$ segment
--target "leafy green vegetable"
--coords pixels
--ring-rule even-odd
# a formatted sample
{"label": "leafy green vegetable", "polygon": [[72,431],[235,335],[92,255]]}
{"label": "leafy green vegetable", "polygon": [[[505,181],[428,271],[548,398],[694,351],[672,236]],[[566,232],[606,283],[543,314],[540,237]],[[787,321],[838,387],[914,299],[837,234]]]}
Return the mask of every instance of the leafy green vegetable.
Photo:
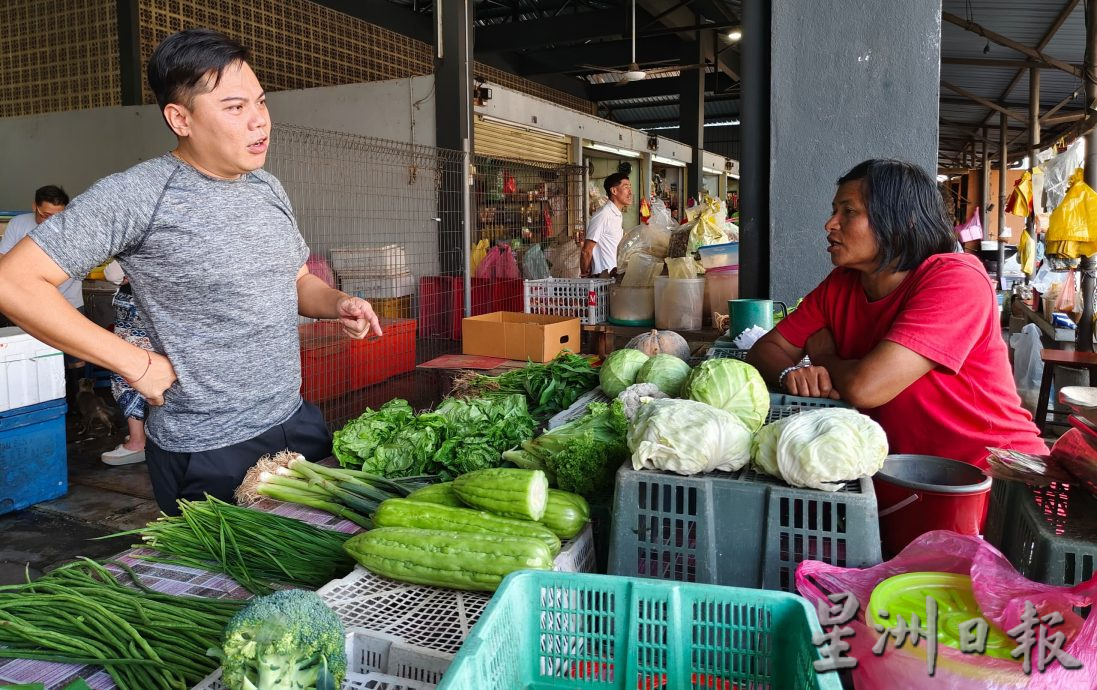
{"label": "leafy green vegetable", "polygon": [[556,428],[533,440],[522,444],[521,448],[503,453],[503,458],[519,467],[530,469],[543,469],[557,487],[590,498],[602,498],[613,491],[615,471],[630,456],[626,440],[628,426],[620,401],[615,400],[610,404],[594,402],[589,405],[587,415]]}
{"label": "leafy green vegetable", "polygon": [[612,352],[605,360],[600,368],[599,379],[602,390],[611,398],[615,398],[629,386],[633,384],[640,369],[649,359],[648,355],[636,350],[626,348]]}
{"label": "leafy green vegetable", "polygon": [[493,377],[470,371],[458,378],[454,383],[453,396],[459,398],[513,394],[520,394],[526,397],[531,415],[537,420],[543,420],[571,406],[579,396],[594,388],[599,382],[599,371],[587,357],[564,351],[552,360],[543,364],[530,362],[524,367],[510,370]]}
{"label": "leafy green vegetable", "polygon": [[634,383],[652,383],[670,397],[677,397],[680,393],[683,384],[691,370],[688,364],[674,355],[659,353],[650,358],[639,368]]}
{"label": "leafy green vegetable", "polygon": [[708,404],[726,411],[736,416],[753,432],[757,432],[765,422],[770,406],[769,392],[760,373],[751,365],[733,358],[718,358],[704,361],[690,372],[682,388],[682,397]]}
{"label": "leafy green vegetable", "polygon": [[750,460],[751,432],[737,417],[721,409],[697,401],[674,399],[652,399],[641,404],[631,423],[628,434],[628,445],[632,452],[633,469],[656,469],[690,475],[715,471],[736,471]]}
{"label": "leafy green vegetable", "polygon": [[528,411],[525,398],[517,394],[468,399],[447,398],[434,410],[415,415],[406,413],[412,409],[404,400],[392,400],[376,412],[370,410],[335,433],[334,451],[341,465],[388,477],[437,474],[446,480],[473,470],[499,466],[502,451],[516,447],[533,436],[536,423]]}
{"label": "leafy green vegetable", "polygon": [[874,474],[881,468],[888,453],[888,444],[886,434],[877,422],[853,409],[843,408],[827,408],[795,414],[782,422],[776,446],[776,464],[781,477],[792,486],[814,488],[826,491],[837,491],[847,481]]}

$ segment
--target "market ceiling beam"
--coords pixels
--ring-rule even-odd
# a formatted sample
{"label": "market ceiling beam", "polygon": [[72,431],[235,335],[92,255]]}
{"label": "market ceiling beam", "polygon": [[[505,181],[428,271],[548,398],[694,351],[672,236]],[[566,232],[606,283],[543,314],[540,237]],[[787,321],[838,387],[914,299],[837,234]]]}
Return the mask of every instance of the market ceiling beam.
{"label": "market ceiling beam", "polygon": [[[1007,68],[1021,70],[1026,70],[1032,67],[1038,67],[1042,69],[1059,69],[1049,63],[1037,60],[1019,60],[987,58],[953,57],[941,57],[942,64],[965,66],[972,66],[994,68]],[[1076,67],[1081,68],[1079,63],[1071,63]]]}
{"label": "market ceiling beam", "polygon": [[629,36],[628,15],[618,10],[600,10],[579,15],[567,14],[542,19],[478,26],[476,30],[475,49],[477,53],[505,51],[534,50],[562,44],[578,43],[587,40],[611,37],[618,38]]}
{"label": "market ceiling beam", "polygon": [[[690,27],[698,24],[697,15],[714,20],[718,23],[733,22],[737,25],[741,23],[741,18],[733,15],[718,3],[714,3],[709,0],[688,3],[689,7],[675,5],[683,5],[675,0],[637,0],[637,6],[644,9],[649,15],[660,17],[660,21],[668,28],[679,27]],[[730,56],[733,51],[721,51],[718,40],[705,41],[704,61],[715,64],[720,71],[733,80],[738,81],[740,72],[737,58],[733,61]],[[679,29],[679,35],[682,41],[696,41],[698,37],[688,30]]]}
{"label": "market ceiling beam", "polygon": [[[659,77],[628,83],[620,86],[616,83],[592,84],[587,88],[588,99],[596,102],[659,97],[664,96],[676,96],[680,93],[677,80],[672,77]],[[715,73],[707,73],[705,77],[705,89],[707,93],[717,94],[733,86],[725,76]]]}
{"label": "market ceiling beam", "polygon": [[434,41],[434,29],[431,13],[421,14],[389,2],[362,2],[358,0],[310,0],[310,1],[375,25],[384,27],[402,35],[433,45]]}
{"label": "market ceiling beam", "polygon": [[1040,50],[1034,49],[1007,37],[988,30],[980,25],[948,12],[942,12],[942,19],[985,38],[990,41],[1024,54],[1033,59],[1045,62],[1063,71],[1080,78],[1082,74],[1082,70],[1069,63],[1047,55]]}
{"label": "market ceiling beam", "polygon": [[1024,122],[1027,121],[1024,115],[1015,111],[1006,108],[990,100],[977,95],[973,94],[966,90],[949,82],[942,80],[940,86],[960,95],[969,100],[1014,119]]}
{"label": "market ceiling beam", "polygon": [[[540,50],[522,54],[520,75],[525,77],[556,72],[575,72],[590,73],[594,70],[584,68],[579,65],[595,65],[608,68],[627,69],[631,53],[631,41],[621,40]],[[679,63],[681,52],[681,42],[675,38],[664,37],[651,40],[637,45],[636,57],[640,66],[669,65]]]}

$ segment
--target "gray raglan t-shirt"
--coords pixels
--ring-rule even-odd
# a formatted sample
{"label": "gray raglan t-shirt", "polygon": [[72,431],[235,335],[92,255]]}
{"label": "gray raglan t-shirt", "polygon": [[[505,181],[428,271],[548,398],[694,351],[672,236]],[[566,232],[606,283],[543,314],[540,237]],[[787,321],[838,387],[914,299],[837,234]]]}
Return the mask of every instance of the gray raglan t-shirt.
{"label": "gray raglan t-shirt", "polygon": [[137,306],[147,323],[155,350],[168,356],[179,379],[165,394],[164,406],[150,408],[147,433],[159,447],[172,452],[196,452],[224,447],[252,438],[291,416],[300,404],[301,382],[297,311],[296,275],[308,258],[308,249],[297,227],[289,201],[277,178],[259,169],[233,181],[210,178],[169,153],[103,179],[72,200],[67,208],[36,228],[29,236],[70,276],[80,276],[114,255],[131,281]]}

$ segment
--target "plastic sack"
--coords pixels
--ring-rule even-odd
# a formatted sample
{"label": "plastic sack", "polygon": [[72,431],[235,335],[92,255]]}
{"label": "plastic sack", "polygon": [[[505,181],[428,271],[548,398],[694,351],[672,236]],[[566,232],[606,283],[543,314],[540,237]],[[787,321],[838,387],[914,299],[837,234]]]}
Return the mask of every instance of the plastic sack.
{"label": "plastic sack", "polygon": [[[817,561],[803,561],[796,570],[796,589],[816,607],[833,607],[827,593],[851,593],[861,606],[854,619],[846,623],[855,633],[842,639],[851,646],[843,657],[858,661],[852,672],[857,690],[892,690],[899,678],[919,679],[906,686],[950,690],[1001,690],[1019,688],[1042,688],[1048,690],[1092,690],[1092,670],[1097,662],[1097,614],[1084,621],[1070,608],[1092,605],[1097,598],[1097,578],[1069,588],[1032,582],[1019,575],[1000,552],[981,538],[936,530],[920,536],[890,561],[866,569],[846,568]],[[871,651],[878,634],[865,620],[865,612],[873,589],[886,578],[909,572],[948,572],[971,576],[973,592],[984,618],[1006,632],[1018,626],[1027,601],[1035,605],[1041,617],[1058,611],[1065,621],[1047,630],[1049,635],[1062,631],[1067,637],[1062,649],[1084,665],[1073,671],[1054,661],[1041,674],[1033,657],[1031,674],[1026,676],[1019,661],[999,659],[979,654],[967,654],[938,643],[935,674],[928,678],[925,639],[912,648],[909,640],[898,650],[891,639],[881,657]],[[1034,645],[1032,657],[1039,653]]]}
{"label": "plastic sack", "polygon": [[1047,245],[1046,249],[1047,253],[1073,258],[1097,253],[1097,238],[1090,231],[1090,227],[1097,227],[1097,193],[1083,181],[1082,169],[1078,169],[1071,177],[1071,185],[1062,202],[1052,213],[1046,239]]}
{"label": "plastic sack", "polygon": [[700,209],[696,222],[691,232],[687,249],[688,253],[696,252],[698,247],[710,245],[727,243],[729,240],[724,228],[726,220],[726,207],[722,201],[706,196],[703,203],[694,208]]}
{"label": "plastic sack", "polygon": [[1079,137],[1066,151],[1048,160],[1042,167],[1044,171],[1044,183],[1043,187],[1044,201],[1044,209],[1055,209],[1063,200],[1070,186],[1070,181],[1074,171],[1084,164],[1084,139]]}
{"label": "plastic sack", "polygon": [[475,275],[478,267],[481,262],[486,256],[490,243],[487,239],[483,239],[478,241],[472,250],[470,257],[470,272]]}
{"label": "plastic sack", "polygon": [[670,211],[667,207],[665,202],[661,198],[655,197],[651,203],[651,217],[649,225],[666,229],[668,232],[676,228],[678,224],[673,218]]}
{"label": "plastic sack", "polygon": [[550,267],[550,275],[555,278],[578,278],[580,274],[580,249],[574,240],[565,236],[561,238],[549,247],[546,253],[546,258]]}
{"label": "plastic sack", "polygon": [[671,237],[670,230],[661,226],[640,224],[625,232],[622,239],[617,248],[617,266],[624,267],[628,265],[630,259],[634,254],[643,253],[660,260],[667,255],[668,247]]}
{"label": "plastic sack", "polygon": [[703,272],[703,270],[697,261],[690,256],[675,258],[666,258],[665,262],[668,268],[668,274],[671,279],[693,279]]}
{"label": "plastic sack", "polygon": [[1062,282],[1059,294],[1055,302],[1055,311],[1069,314],[1075,310],[1077,288],[1074,270],[1072,269],[1068,271],[1066,280]]}
{"label": "plastic sack", "polygon": [[642,252],[637,252],[630,256],[621,281],[622,287],[650,287],[654,285],[655,277],[661,274],[664,265],[663,260]]}
{"label": "plastic sack", "polygon": [[954,230],[960,242],[964,243],[983,239],[984,233],[979,211],[975,210],[967,221],[962,224],[955,226]]}
{"label": "plastic sack", "polygon": [[1026,170],[1022,175],[1015,185],[1007,202],[1006,210],[1009,214],[1026,217],[1030,214],[1032,206],[1032,177],[1030,172]]}
{"label": "plastic sack", "polygon": [[509,245],[501,244],[490,248],[485,257],[480,263],[474,274],[475,278],[492,279],[521,280],[521,275],[513,251]]}
{"label": "plastic sack", "polygon": [[1022,231],[1018,244],[1018,261],[1022,271],[1026,276],[1031,276],[1034,270],[1036,249],[1034,240],[1030,234],[1026,231]]}
{"label": "plastic sack", "polygon": [[522,259],[522,271],[523,277],[527,280],[536,280],[548,278],[550,277],[549,267],[541,247],[539,244],[533,244],[524,253]]}
{"label": "plastic sack", "polygon": [[1042,347],[1041,332],[1037,324],[1029,323],[1024,326],[1020,333],[1011,336],[1010,345],[1013,350],[1013,371],[1016,388],[1022,400],[1023,406],[1031,412],[1035,410],[1037,402],[1042,375],[1043,365],[1040,355]]}

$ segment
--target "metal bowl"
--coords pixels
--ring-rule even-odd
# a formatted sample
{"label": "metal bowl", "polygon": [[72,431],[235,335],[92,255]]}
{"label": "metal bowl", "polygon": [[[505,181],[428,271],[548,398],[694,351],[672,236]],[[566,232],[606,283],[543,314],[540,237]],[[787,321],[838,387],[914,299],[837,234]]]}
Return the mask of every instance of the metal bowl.
{"label": "metal bowl", "polygon": [[1097,425],[1097,387],[1079,386],[1069,386],[1059,389],[1059,402],[1067,406],[1076,414]]}

